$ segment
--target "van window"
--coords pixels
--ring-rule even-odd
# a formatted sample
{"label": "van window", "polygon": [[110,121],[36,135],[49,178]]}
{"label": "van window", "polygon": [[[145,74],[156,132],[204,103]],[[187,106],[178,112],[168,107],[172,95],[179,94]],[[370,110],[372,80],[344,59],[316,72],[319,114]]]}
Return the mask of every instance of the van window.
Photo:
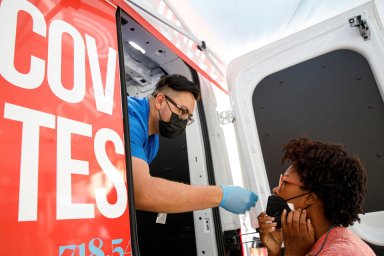
{"label": "van window", "polygon": [[280,166],[282,155],[282,146],[294,137],[308,136],[313,139],[339,143],[343,144],[349,153],[358,155],[362,160],[367,170],[368,178],[368,191],[364,207],[366,212],[384,211],[384,197],[380,196],[382,184],[382,171],[384,167],[384,104],[372,71],[366,59],[358,53],[350,50],[337,50],[309,60],[270,75],[262,80],[257,86],[253,94],[253,105],[256,122],[269,182],[271,189],[277,185],[278,177],[288,166]]}

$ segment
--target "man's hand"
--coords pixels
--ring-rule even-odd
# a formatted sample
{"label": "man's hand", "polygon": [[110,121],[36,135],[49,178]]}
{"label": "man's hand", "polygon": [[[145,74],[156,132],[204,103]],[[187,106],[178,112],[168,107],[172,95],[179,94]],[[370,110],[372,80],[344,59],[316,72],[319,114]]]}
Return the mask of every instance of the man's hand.
{"label": "man's hand", "polygon": [[290,256],[294,255],[295,256],[305,255],[311,248],[315,242],[315,231],[313,226],[310,221],[310,219],[306,219],[306,210],[297,209],[288,213],[288,216],[285,209],[283,212],[281,218],[282,228],[284,240],[285,250],[285,255]]}
{"label": "man's hand", "polygon": [[255,204],[258,199],[257,195],[256,194],[241,187],[237,186],[221,186],[221,187],[223,191],[223,196],[221,202],[219,206],[233,213],[238,214],[244,213],[252,207],[256,205]]}
{"label": "man's hand", "polygon": [[267,247],[268,251],[268,255],[280,255],[281,247],[283,239],[281,230],[276,230],[277,223],[272,221],[276,220],[274,219],[276,218],[268,216],[265,212],[262,212],[258,217],[259,226],[260,238],[265,246]]}

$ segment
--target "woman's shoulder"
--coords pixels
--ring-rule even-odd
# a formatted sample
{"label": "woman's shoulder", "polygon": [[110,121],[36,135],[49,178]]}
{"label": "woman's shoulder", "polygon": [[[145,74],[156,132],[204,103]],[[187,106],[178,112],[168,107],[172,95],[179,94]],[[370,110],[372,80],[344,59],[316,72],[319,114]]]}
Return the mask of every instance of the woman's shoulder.
{"label": "woman's shoulder", "polygon": [[344,227],[336,227],[330,232],[329,236],[328,241],[319,255],[325,256],[328,255],[349,255],[353,256],[364,255],[370,256],[375,254],[371,248],[362,240],[350,230]]}

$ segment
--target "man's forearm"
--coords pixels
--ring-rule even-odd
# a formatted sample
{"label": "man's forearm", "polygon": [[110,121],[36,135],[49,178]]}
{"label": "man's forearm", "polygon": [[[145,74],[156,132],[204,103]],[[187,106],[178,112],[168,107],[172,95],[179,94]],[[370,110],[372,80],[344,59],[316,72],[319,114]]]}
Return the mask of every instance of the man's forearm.
{"label": "man's forearm", "polygon": [[222,197],[222,189],[217,186],[194,186],[171,181],[156,177],[152,177],[146,181],[145,189],[140,189],[137,194],[135,188],[135,193],[136,209],[158,212],[174,213],[191,211],[209,208],[216,207],[220,204]]}

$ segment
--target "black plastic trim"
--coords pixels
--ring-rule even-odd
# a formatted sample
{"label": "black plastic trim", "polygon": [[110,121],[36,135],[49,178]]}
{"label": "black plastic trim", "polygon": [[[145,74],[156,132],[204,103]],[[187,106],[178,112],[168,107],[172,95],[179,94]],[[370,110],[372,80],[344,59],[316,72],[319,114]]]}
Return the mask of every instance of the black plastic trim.
{"label": "black plastic trim", "polygon": [[127,93],[125,83],[125,67],[124,63],[122,35],[121,26],[121,14],[122,10],[119,8],[117,8],[116,15],[116,20],[118,40],[119,63],[120,69],[121,91],[124,132],[125,150],[126,162],[126,172],[127,182],[128,200],[130,223],[130,231],[131,241],[132,255],[136,256],[140,256],[139,250],[137,229],[136,212],[134,201],[134,190],[131,158],[130,143],[129,127],[128,114]]}

